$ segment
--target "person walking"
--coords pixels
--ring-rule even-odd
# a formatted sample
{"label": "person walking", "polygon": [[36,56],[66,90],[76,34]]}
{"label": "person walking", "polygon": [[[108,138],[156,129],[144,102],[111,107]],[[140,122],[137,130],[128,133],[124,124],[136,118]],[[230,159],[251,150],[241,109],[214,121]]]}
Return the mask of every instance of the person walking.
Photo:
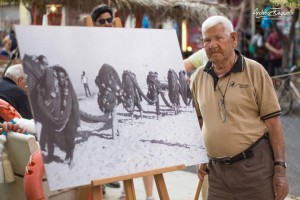
{"label": "person walking", "polygon": [[81,77],[81,83],[83,83],[84,88],[86,97],[91,96],[91,94],[88,83],[88,79],[85,73],[85,71],[83,71]]}
{"label": "person walking", "polygon": [[245,57],[236,49],[238,37],[230,20],[223,16],[211,16],[202,23],[203,44],[209,61],[206,65],[201,67],[192,75],[190,87],[194,98],[194,104],[202,131],[204,143],[209,157],[209,162],[198,166],[198,175],[201,180],[208,174],[208,200],[234,200],[238,199],[249,200],[282,200],[288,195],[288,185],[286,169],[284,134],[279,117],[281,111],[271,79],[262,65],[255,61]]}

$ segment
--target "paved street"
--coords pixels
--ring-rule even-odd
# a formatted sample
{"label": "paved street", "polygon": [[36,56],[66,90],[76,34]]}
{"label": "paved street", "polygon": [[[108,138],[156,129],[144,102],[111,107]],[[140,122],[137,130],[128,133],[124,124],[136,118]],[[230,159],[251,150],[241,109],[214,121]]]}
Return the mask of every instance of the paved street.
{"label": "paved street", "polygon": [[293,111],[287,115],[281,117],[284,130],[285,134],[286,149],[286,153],[288,165],[288,174],[290,189],[290,194],[298,196],[300,196],[300,153],[299,155],[300,149],[300,144],[299,146],[300,140],[300,106],[294,101]]}

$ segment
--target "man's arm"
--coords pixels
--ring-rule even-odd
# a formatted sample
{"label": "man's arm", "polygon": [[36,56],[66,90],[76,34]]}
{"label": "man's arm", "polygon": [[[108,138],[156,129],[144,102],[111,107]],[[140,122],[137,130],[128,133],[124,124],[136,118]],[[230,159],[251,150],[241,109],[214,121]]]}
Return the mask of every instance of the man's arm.
{"label": "man's arm", "polygon": [[[276,116],[265,120],[265,123],[269,131],[269,135],[270,141],[272,148],[274,157],[274,161],[286,161],[285,158],[285,146],[283,130],[281,124],[279,117],[280,116]],[[286,172],[286,168],[282,166],[276,165],[274,168],[273,184],[274,192],[276,196],[276,200],[284,200],[288,193],[288,184]]]}
{"label": "man's arm", "polygon": [[[197,170],[198,176],[201,181],[205,181],[204,180],[205,175],[208,175],[208,172],[207,163],[203,163],[197,166]],[[200,128],[202,129],[203,123],[203,119],[198,116],[198,120]]]}
{"label": "man's arm", "polygon": [[[202,163],[197,166],[197,172],[198,176],[201,181],[204,181],[204,176],[209,174],[208,173],[207,163]],[[200,128],[201,129],[202,129],[203,123],[203,119],[200,111],[198,102],[197,101],[195,97],[194,100],[194,105],[198,120],[198,121]],[[190,88],[194,98],[195,96],[194,92],[195,90],[195,89],[192,82],[191,84],[190,82]]]}
{"label": "man's arm", "polygon": [[199,118],[198,117],[198,121],[201,129],[202,129],[203,123],[203,119]]}
{"label": "man's arm", "polygon": [[269,42],[265,42],[265,47],[270,51],[276,54],[281,55],[282,55],[283,51],[282,49],[277,49],[270,44]]}
{"label": "man's arm", "polygon": [[183,63],[184,61],[185,70],[187,73],[191,73],[194,69],[195,71],[195,68],[191,61],[187,58],[187,59],[184,60]]}

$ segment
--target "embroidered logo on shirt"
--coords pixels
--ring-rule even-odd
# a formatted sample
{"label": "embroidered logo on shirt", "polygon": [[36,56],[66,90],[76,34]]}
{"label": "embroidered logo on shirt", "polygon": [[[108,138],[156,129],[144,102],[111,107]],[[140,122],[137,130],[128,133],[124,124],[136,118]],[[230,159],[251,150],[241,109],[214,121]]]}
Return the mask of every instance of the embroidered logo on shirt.
{"label": "embroidered logo on shirt", "polygon": [[236,81],[231,81],[229,85],[229,87],[235,88],[236,87],[243,88],[247,88],[250,86],[248,84],[238,83],[234,82]]}

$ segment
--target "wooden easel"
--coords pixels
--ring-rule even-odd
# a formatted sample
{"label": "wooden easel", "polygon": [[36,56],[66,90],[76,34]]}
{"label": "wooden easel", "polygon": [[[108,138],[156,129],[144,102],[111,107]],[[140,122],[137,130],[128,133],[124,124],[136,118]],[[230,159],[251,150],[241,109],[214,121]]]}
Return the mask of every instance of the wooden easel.
{"label": "wooden easel", "polygon": [[185,165],[177,165],[179,166],[175,166],[159,169],[146,171],[138,173],[132,174],[116,177],[99,180],[95,180],[91,182],[92,188],[92,199],[94,200],[98,200],[103,198],[102,195],[102,191],[98,189],[100,185],[117,181],[123,181],[127,200],[136,200],[136,197],[134,187],[133,179],[136,178],[147,176],[154,176],[155,181],[157,188],[159,194],[160,200],[170,200],[167,190],[163,175],[163,173],[165,173],[185,169]]}
{"label": "wooden easel", "polygon": [[202,180],[199,180],[196,192],[195,197],[195,199],[193,200],[199,200],[201,190],[203,182]]}

